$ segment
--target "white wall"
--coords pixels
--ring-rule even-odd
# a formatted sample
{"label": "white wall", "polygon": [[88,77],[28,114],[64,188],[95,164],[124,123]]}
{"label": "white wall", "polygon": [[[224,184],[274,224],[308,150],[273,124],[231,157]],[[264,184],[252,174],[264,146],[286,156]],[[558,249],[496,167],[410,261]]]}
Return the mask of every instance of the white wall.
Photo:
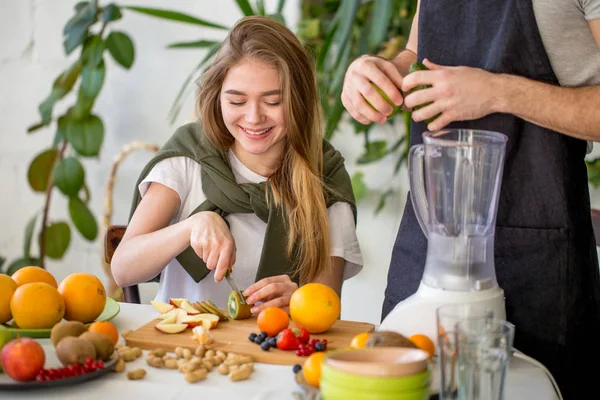
{"label": "white wall", "polygon": [[[42,208],[44,197],[30,190],[26,177],[28,164],[35,155],[50,145],[54,134],[54,127],[28,135],[25,128],[40,120],[36,107],[48,94],[53,80],[69,63],[62,50],[62,28],[71,15],[76,0],[0,0],[0,178],[3,184],[0,202],[0,254],[12,260],[21,255],[24,226],[33,214]],[[125,145],[135,140],[142,140],[162,145],[177,126],[193,118],[193,97],[189,98],[176,124],[168,124],[167,113],[184,79],[202,56],[201,52],[194,50],[166,50],[166,45],[174,41],[195,40],[201,38],[222,38],[225,33],[188,25],[166,22],[125,11],[124,17],[112,28],[128,32],[136,44],[136,60],[130,71],[123,70],[106,56],[107,74],[102,91],[94,109],[105,121],[105,140],[99,158],[85,160],[86,180],[92,195],[91,208],[99,220],[102,214],[105,183],[112,160]],[[387,161],[365,169],[368,183],[376,187],[387,188],[390,182],[401,191],[398,196],[389,199],[387,208],[375,218],[372,211],[378,199],[372,197],[359,207],[358,233],[364,257],[365,267],[363,272],[345,284],[343,294],[343,318],[379,323],[389,260],[406,194],[406,178],[391,177],[394,160]],[[101,265],[100,240],[90,243],[81,238],[78,232],[73,232],[71,245],[63,260],[48,262],[48,269],[60,280],[73,271],[84,271],[94,273],[106,281]],[[241,16],[233,0],[213,1],[125,0],[118,3],[175,9],[230,26]],[[149,158],[150,154],[136,153],[121,164],[115,189],[113,223],[126,223],[134,183],[141,168]],[[344,123],[334,142],[344,153],[351,173],[361,143],[361,137],[354,135],[350,126]],[[68,219],[65,199],[56,191],[52,203],[51,220]],[[298,0],[288,0],[285,11],[288,24],[295,26],[299,17]],[[392,137],[400,135],[391,128],[377,129],[378,134]],[[71,106],[74,100],[70,96],[64,103]],[[55,114],[64,110],[62,105],[55,110]],[[275,1],[266,2],[272,9]]]}

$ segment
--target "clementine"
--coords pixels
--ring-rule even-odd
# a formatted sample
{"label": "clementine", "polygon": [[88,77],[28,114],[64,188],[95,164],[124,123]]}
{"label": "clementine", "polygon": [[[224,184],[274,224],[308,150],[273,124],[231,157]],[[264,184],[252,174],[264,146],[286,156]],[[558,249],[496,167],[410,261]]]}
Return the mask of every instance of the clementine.
{"label": "clementine", "polygon": [[43,282],[25,283],[18,287],[11,298],[10,307],[14,321],[19,328],[26,329],[47,329],[51,328],[63,318],[65,310],[65,304],[63,299],[57,289],[46,283]]}
{"label": "clementine", "polygon": [[119,333],[117,329],[111,322],[105,321],[100,321],[89,324],[88,331],[96,332],[104,335],[108,337],[113,343],[113,344],[117,344],[119,337]]}
{"label": "clementine", "polygon": [[16,282],[9,276],[5,274],[0,274],[0,323],[4,323],[12,319],[12,316],[10,308],[10,302],[11,298],[16,290],[18,286]]}
{"label": "clementine", "polygon": [[350,347],[350,348],[357,349],[365,348],[370,337],[370,333],[366,332],[358,334],[351,340]]}
{"label": "clementine", "polygon": [[326,352],[315,352],[306,359],[303,365],[302,369],[305,380],[311,385],[315,387],[319,387],[320,385],[321,369],[322,363],[326,356]]}
{"label": "clementine", "polygon": [[283,309],[276,307],[268,307],[260,312],[257,318],[257,324],[260,331],[265,332],[270,337],[276,336],[280,332],[285,329],[289,326],[289,318],[287,313]]}
{"label": "clementine", "polygon": [[58,290],[64,299],[65,305],[65,319],[71,321],[79,321],[85,323],[93,321],[101,314],[104,309],[106,302],[106,294],[105,289],[101,281],[95,276],[88,273],[72,273],[63,279],[58,288]]}
{"label": "clementine", "polygon": [[327,331],[336,321],[340,317],[341,305],[339,295],[333,289],[326,285],[319,283],[309,283],[298,288],[292,295],[290,301],[290,312],[292,319],[297,326],[302,326],[310,333],[321,333]]}
{"label": "clementine", "polygon": [[426,335],[422,334],[414,334],[408,338],[411,342],[415,344],[418,348],[424,351],[429,353],[430,359],[434,356],[435,352],[435,345],[432,339]]}
{"label": "clementine", "polygon": [[57,282],[53,275],[46,270],[40,267],[36,266],[28,266],[19,269],[11,275],[12,279],[16,282],[18,286],[28,283],[39,282],[44,282],[56,288],[58,287]]}

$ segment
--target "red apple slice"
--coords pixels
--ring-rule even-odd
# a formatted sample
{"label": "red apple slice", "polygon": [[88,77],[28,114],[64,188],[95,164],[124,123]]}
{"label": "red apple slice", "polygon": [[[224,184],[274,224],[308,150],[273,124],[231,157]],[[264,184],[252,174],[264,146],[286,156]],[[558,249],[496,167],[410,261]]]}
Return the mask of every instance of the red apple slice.
{"label": "red apple slice", "polygon": [[[169,324],[176,323],[178,315],[178,313],[177,312],[173,313],[174,312],[170,312],[162,315],[158,317],[163,320],[162,321],[158,323],[163,324]],[[176,310],[171,310],[174,311]]]}
{"label": "red apple slice", "polygon": [[176,324],[178,323],[172,324],[167,324],[159,323],[154,327],[158,330],[162,332],[171,334],[183,332],[188,327],[187,324]]}
{"label": "red apple slice", "polygon": [[176,307],[181,307],[181,303],[187,299],[181,298],[170,298],[169,301],[169,303]]}
{"label": "red apple slice", "polygon": [[193,315],[200,314],[200,311],[195,308],[188,300],[183,300],[180,305],[180,308],[186,311],[188,315]]}
{"label": "red apple slice", "polygon": [[193,328],[197,326],[202,326],[206,330],[208,330],[216,327],[219,321],[219,317],[215,315],[211,314],[199,314],[195,315],[189,315],[182,319],[181,323],[186,323],[189,327]]}
{"label": "red apple slice", "polygon": [[156,301],[151,301],[150,303],[159,313],[163,314],[168,312],[174,309],[175,307],[174,305]]}

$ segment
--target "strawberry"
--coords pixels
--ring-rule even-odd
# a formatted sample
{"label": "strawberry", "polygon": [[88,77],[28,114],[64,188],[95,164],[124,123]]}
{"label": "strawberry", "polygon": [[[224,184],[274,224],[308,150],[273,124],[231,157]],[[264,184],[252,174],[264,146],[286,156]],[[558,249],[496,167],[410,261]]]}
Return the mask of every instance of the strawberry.
{"label": "strawberry", "polygon": [[304,344],[308,343],[310,339],[310,335],[308,331],[302,327],[294,327],[296,328],[292,328],[292,330],[297,338],[298,338],[299,342]]}
{"label": "strawberry", "polygon": [[297,350],[300,343],[298,339],[292,330],[288,328],[280,332],[277,336],[277,348],[283,350]]}

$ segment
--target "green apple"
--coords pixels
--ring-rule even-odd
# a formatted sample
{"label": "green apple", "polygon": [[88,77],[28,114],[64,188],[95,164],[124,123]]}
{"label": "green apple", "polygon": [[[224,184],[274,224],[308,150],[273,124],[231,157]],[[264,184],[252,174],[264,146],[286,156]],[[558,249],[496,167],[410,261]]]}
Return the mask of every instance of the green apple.
{"label": "green apple", "polygon": [[[387,103],[391,105],[393,109],[391,113],[387,116],[387,118],[391,118],[399,112],[401,108],[401,106],[395,105],[393,102],[382,89],[378,87],[375,83],[371,82],[371,84],[384,99]],[[376,110],[376,109],[369,101],[365,99],[369,105],[370,106],[374,109]]]}
{"label": "green apple", "polygon": [[[425,65],[419,62],[415,62],[410,65],[409,69],[408,74],[410,74],[416,71],[424,71],[429,70]],[[431,85],[419,85],[410,90],[410,93],[420,90],[430,88],[433,86]],[[426,104],[421,104],[414,107],[412,111],[417,110],[432,103],[424,103]],[[440,114],[429,118],[425,120],[426,123],[430,123],[437,118]]]}

